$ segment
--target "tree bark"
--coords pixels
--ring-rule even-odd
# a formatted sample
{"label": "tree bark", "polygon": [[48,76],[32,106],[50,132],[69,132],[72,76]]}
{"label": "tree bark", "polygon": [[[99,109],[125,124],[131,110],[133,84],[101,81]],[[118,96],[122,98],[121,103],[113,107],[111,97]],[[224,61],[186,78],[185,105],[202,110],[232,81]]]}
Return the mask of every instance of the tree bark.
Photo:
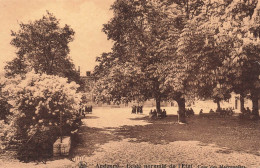
{"label": "tree bark", "polygon": [[185,99],[184,98],[180,98],[175,101],[178,103],[178,112],[179,110],[178,115],[178,122],[182,123],[186,123],[185,108]]}
{"label": "tree bark", "polygon": [[216,101],[217,105],[217,110],[220,110],[221,109],[220,102],[219,100]]}
{"label": "tree bark", "polygon": [[245,109],[244,104],[244,98],[245,98],[244,94],[240,94],[240,110],[242,113]]}
{"label": "tree bark", "polygon": [[159,112],[160,112],[160,98],[158,98],[160,97],[156,98],[156,111]]}
{"label": "tree bark", "polygon": [[160,107],[161,95],[159,85],[158,79],[156,78],[154,83],[155,93],[156,107],[157,114],[159,111],[160,113]]}
{"label": "tree bark", "polygon": [[254,117],[259,118],[259,110],[258,103],[259,95],[258,97],[259,92],[258,94],[257,90],[255,90],[251,92],[252,100],[252,115],[253,113]]}
{"label": "tree bark", "polygon": [[259,88],[255,86],[255,81],[258,81],[259,79],[260,72],[259,71],[259,64],[255,62],[254,61],[254,65],[252,71],[252,75],[251,79],[252,78],[251,82],[252,86],[251,92],[252,108],[252,113],[255,119],[259,119],[259,108],[258,103],[260,90]]}

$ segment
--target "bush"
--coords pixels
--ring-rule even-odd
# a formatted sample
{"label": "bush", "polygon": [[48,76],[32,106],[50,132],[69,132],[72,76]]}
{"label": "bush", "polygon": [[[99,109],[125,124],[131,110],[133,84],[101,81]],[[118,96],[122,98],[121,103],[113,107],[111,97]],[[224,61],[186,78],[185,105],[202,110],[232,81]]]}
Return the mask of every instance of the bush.
{"label": "bush", "polygon": [[[8,101],[12,106],[10,110],[11,114],[8,119],[8,124],[6,124],[4,133],[6,141],[8,145],[13,144],[17,149],[18,158],[21,160],[26,160],[26,158],[36,158],[33,156],[40,156],[45,150],[49,149],[49,145],[59,136],[59,127],[62,123],[63,132],[67,134],[74,128],[74,124],[78,117],[78,110],[80,106],[81,94],[77,93],[77,89],[79,86],[74,82],[68,83],[67,79],[52,75],[30,73],[26,74],[25,79],[12,79],[12,82],[4,87],[3,90],[8,96]],[[62,121],[60,124],[60,121],[62,115]]]}
{"label": "bush", "polygon": [[26,162],[33,161],[43,161],[52,156],[52,150],[53,144],[56,140],[59,135],[59,130],[54,128],[52,129],[46,130],[42,132],[38,131],[36,132],[32,138],[23,140],[17,147],[18,147],[17,152],[17,158]]}

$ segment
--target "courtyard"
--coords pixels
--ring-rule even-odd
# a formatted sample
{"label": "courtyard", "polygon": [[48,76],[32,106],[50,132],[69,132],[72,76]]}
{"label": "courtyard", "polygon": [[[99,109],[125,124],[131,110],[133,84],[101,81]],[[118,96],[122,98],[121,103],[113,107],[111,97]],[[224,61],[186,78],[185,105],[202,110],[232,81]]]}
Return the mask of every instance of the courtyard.
{"label": "courtyard", "polygon": [[[148,116],[150,108],[144,108],[144,114],[131,114],[131,108],[112,108],[94,108],[92,114],[87,114],[82,121],[83,123],[79,130],[79,132],[72,140],[72,149],[68,158],[57,158],[50,160],[45,163],[23,163],[16,160],[8,160],[3,156],[0,163],[2,167],[11,167],[15,166],[24,167],[79,167],[80,164],[87,163],[88,167],[107,167],[111,166],[118,167],[160,167],[180,166],[187,167],[191,166],[195,167],[202,166],[212,167],[231,166],[246,167],[253,168],[260,167],[260,149],[259,145],[260,129],[259,121],[247,121],[241,120],[237,117],[215,118],[203,118],[197,115],[187,119],[188,124],[181,125],[177,123],[176,107],[170,107],[166,108],[168,116],[164,119],[150,120]],[[198,113],[195,109],[195,114]]]}
{"label": "courtyard", "polygon": [[[166,107],[168,117],[163,119],[151,120],[148,116],[150,108],[144,108],[144,114],[131,114],[131,108],[118,108],[101,107],[93,109],[93,113],[86,116],[82,121],[82,125],[79,130],[78,134],[73,137],[72,142],[72,147],[69,158],[57,158],[49,160],[45,163],[23,163],[3,155],[0,164],[1,167],[11,167],[15,166],[24,167],[79,167],[80,164],[87,163],[88,167],[159,167],[183,166],[204,167],[239,166],[253,168],[260,167],[260,149],[259,145],[260,129],[259,121],[245,121],[241,120],[237,117],[215,118],[203,118],[197,115],[188,118],[188,124],[181,125],[177,123],[176,107]],[[198,114],[198,110],[195,110],[195,114]]]}
{"label": "courtyard", "polygon": [[79,138],[79,142],[74,148],[72,152],[73,157],[86,161],[90,167],[94,167],[98,165],[118,165],[122,167],[129,165],[160,165],[164,164],[168,166],[182,164],[187,165],[192,165],[196,167],[200,165],[218,167],[222,165],[227,166],[259,167],[260,159],[259,154],[260,149],[258,141],[260,136],[259,129],[259,122],[243,121],[237,117],[217,118],[202,118],[197,115],[188,119],[188,124],[182,125],[177,124],[176,107],[167,108],[168,114],[167,118],[160,120],[150,120],[147,116],[149,112],[149,108],[144,108],[144,114],[130,114],[130,108],[95,109],[94,113],[89,115],[83,120],[84,124],[81,128]]}

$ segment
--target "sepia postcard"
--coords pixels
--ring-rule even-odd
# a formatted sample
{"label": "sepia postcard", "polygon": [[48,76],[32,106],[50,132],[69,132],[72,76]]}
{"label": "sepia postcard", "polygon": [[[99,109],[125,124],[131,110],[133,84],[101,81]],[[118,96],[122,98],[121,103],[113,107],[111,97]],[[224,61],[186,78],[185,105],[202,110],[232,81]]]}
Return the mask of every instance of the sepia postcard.
{"label": "sepia postcard", "polygon": [[260,124],[259,120],[260,96],[260,2],[256,0],[0,0],[0,168],[7,168],[125,168],[260,168]]}

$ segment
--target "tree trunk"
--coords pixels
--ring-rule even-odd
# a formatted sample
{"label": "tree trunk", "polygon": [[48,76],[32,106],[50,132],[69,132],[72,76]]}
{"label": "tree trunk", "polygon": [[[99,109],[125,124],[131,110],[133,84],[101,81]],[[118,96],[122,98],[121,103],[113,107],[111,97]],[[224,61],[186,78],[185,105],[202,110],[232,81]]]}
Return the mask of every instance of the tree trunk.
{"label": "tree trunk", "polygon": [[160,98],[156,98],[156,111],[159,112],[160,112]]}
{"label": "tree trunk", "polygon": [[156,105],[156,109],[157,113],[160,112],[160,107],[161,95],[159,85],[158,79],[155,79],[154,87],[155,89],[155,95]]}
{"label": "tree trunk", "polygon": [[216,103],[217,103],[217,111],[221,109],[220,102],[218,99]]}
{"label": "tree trunk", "polygon": [[253,117],[259,118],[259,113],[258,100],[259,98],[258,93],[255,89],[254,92],[253,90],[251,94],[252,98],[252,114],[255,116]]}
{"label": "tree trunk", "polygon": [[252,73],[252,83],[251,81],[252,85],[251,95],[252,103],[252,113],[255,119],[259,119],[259,109],[258,104],[260,89],[255,86],[254,83],[254,82],[259,80],[259,63],[253,62],[256,64],[253,66]]}
{"label": "tree trunk", "polygon": [[245,109],[244,104],[244,96],[245,98],[244,94],[240,94],[240,110],[242,113]]}
{"label": "tree trunk", "polygon": [[180,99],[176,100],[178,104],[178,112],[179,110],[178,115],[178,122],[182,123],[186,123],[185,108],[185,99],[183,98],[178,98]]}

